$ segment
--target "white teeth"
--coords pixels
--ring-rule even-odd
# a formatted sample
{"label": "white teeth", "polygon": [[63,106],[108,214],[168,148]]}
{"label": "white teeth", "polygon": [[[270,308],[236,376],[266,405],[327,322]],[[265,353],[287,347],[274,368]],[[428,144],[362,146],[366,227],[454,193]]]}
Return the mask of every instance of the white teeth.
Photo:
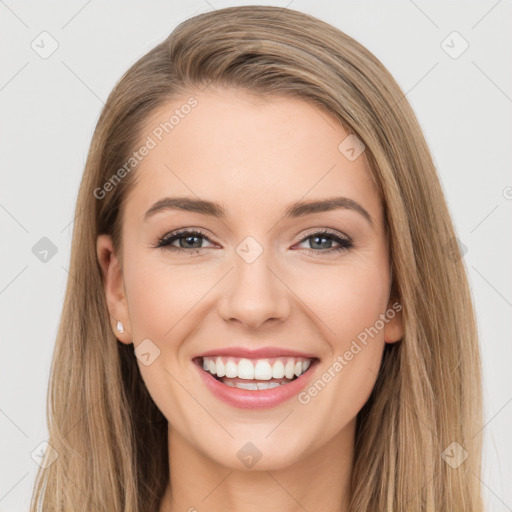
{"label": "white teeth", "polygon": [[285,377],[289,379],[292,379],[294,375],[295,364],[294,360],[290,360],[286,363],[285,368]]}
{"label": "white teeth", "polygon": [[265,360],[260,360],[256,363],[254,375],[254,379],[261,380],[270,380],[272,377],[272,368],[269,362]]}
{"label": "white teeth", "polygon": [[259,390],[270,389],[280,386],[282,384],[275,382],[270,382],[266,383],[257,383],[257,386]]}
{"label": "white teeth", "polygon": [[272,368],[272,377],[275,378],[283,378],[285,373],[284,365],[282,361],[278,360],[274,363],[274,364]]}
{"label": "white teeth", "polygon": [[247,390],[258,390],[257,384],[254,382],[246,382],[248,383],[242,382],[240,382],[235,385],[235,387],[236,387]]}
{"label": "white teeth", "polygon": [[233,361],[228,361],[225,366],[225,376],[229,378],[236,378],[238,375],[238,365]]}
{"label": "white teeth", "polygon": [[216,373],[218,377],[223,377],[225,374],[225,368],[221,358],[217,356],[215,364],[216,369]]}
{"label": "white teeth", "polygon": [[237,378],[248,380],[262,380],[281,379],[285,377],[288,379],[301,376],[310,366],[312,360],[303,358],[293,357],[285,357],[266,359],[251,360],[246,358],[240,358],[237,363],[234,358],[228,357],[217,356],[213,357],[203,357],[203,369],[208,372],[218,377]]}
{"label": "white teeth", "polygon": [[226,380],[225,384],[231,387],[236,387],[241,389],[252,390],[262,390],[271,389],[279,386],[283,384],[275,382],[262,382],[254,383],[250,382],[246,383],[241,382],[234,383]]}
{"label": "white teeth", "polygon": [[250,360],[246,359],[241,359],[238,364],[238,378],[250,380],[254,379],[255,369],[253,364]]}

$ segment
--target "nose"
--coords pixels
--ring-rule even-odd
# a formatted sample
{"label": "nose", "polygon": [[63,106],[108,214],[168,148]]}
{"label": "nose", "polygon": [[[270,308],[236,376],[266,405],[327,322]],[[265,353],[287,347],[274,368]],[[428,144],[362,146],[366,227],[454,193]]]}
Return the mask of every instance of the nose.
{"label": "nose", "polygon": [[267,322],[281,322],[289,316],[291,305],[291,292],[276,271],[272,268],[265,251],[254,261],[249,263],[235,254],[234,268],[226,277],[227,281],[221,298],[219,302],[219,313],[225,321],[237,322],[251,329],[259,328]]}

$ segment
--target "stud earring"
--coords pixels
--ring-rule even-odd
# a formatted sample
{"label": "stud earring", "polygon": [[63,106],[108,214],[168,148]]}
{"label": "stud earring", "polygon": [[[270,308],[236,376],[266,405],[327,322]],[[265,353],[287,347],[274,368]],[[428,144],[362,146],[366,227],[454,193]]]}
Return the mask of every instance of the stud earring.
{"label": "stud earring", "polygon": [[119,333],[123,333],[124,331],[123,324],[119,321],[118,320],[116,328]]}

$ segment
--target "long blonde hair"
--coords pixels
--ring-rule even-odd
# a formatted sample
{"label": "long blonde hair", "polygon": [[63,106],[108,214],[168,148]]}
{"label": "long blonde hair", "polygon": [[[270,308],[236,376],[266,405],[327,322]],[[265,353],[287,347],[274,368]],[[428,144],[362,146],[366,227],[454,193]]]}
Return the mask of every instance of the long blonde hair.
{"label": "long blonde hair", "polygon": [[[259,6],[229,7],[196,16],[180,24],[166,39],[137,61],[122,77],[108,98],[94,133],[77,200],[68,283],[51,369],[47,411],[50,446],[58,455],[54,462],[38,472],[30,509],[64,511],[157,512],[169,478],[166,419],[154,404],[141,378],[132,347],[118,342],[112,330],[96,253],[96,237],[103,233],[111,234],[116,252],[121,256],[121,220],[125,196],[136,182],[136,167],[100,200],[95,194],[128,159],[142,136],[142,124],[159,106],[191,90],[213,84],[246,90],[261,95],[286,94],[304,99],[328,111],[362,141],[383,201],[392,265],[392,292],[403,306],[404,335],[401,341],[386,345],[380,372],[371,396],[358,415],[350,512],[482,511],[480,483],[482,406],[480,357],[475,319],[465,269],[433,160],[415,116],[399,86],[377,58],[348,35],[319,19],[290,9]],[[449,463],[455,454],[460,464]]]}

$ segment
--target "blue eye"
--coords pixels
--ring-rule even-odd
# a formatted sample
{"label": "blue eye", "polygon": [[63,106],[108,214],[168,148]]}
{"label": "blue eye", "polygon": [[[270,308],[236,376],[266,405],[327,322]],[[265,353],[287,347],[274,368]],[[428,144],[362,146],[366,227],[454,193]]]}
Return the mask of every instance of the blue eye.
{"label": "blue eye", "polygon": [[[181,231],[167,235],[160,239],[155,247],[161,248],[165,247],[167,249],[179,251],[185,251],[192,250],[196,252],[195,250],[203,248],[201,245],[201,239],[209,240],[205,234],[199,231],[188,231]],[[171,245],[175,240],[179,240],[179,247]],[[188,246],[190,243],[192,247]],[[199,240],[199,243],[196,241]]]}
{"label": "blue eye", "polygon": [[[317,251],[319,250],[307,249],[315,255],[342,251],[348,250],[354,246],[351,240],[345,237],[341,237],[334,233],[327,231],[321,231],[313,233],[302,239],[300,243],[313,240],[309,245],[316,245],[326,250]],[[340,245],[338,247],[332,248],[331,246],[333,241]],[[324,241],[327,241],[328,246],[327,248]]]}
{"label": "blue eye", "polygon": [[[203,232],[195,230],[183,230],[168,234],[161,238],[159,240],[155,247],[158,248],[164,248],[171,251],[186,252],[190,254],[195,254],[199,253],[201,249],[207,249],[211,247],[202,247],[203,240],[211,241]],[[329,231],[319,231],[309,234],[298,243],[302,244],[306,241],[310,241],[311,248],[305,248],[310,254],[319,255],[329,253],[336,253],[342,251],[346,251],[353,247],[352,241],[348,238]],[[332,242],[338,243],[339,247],[332,248]],[[172,244],[178,240],[178,246]]]}

